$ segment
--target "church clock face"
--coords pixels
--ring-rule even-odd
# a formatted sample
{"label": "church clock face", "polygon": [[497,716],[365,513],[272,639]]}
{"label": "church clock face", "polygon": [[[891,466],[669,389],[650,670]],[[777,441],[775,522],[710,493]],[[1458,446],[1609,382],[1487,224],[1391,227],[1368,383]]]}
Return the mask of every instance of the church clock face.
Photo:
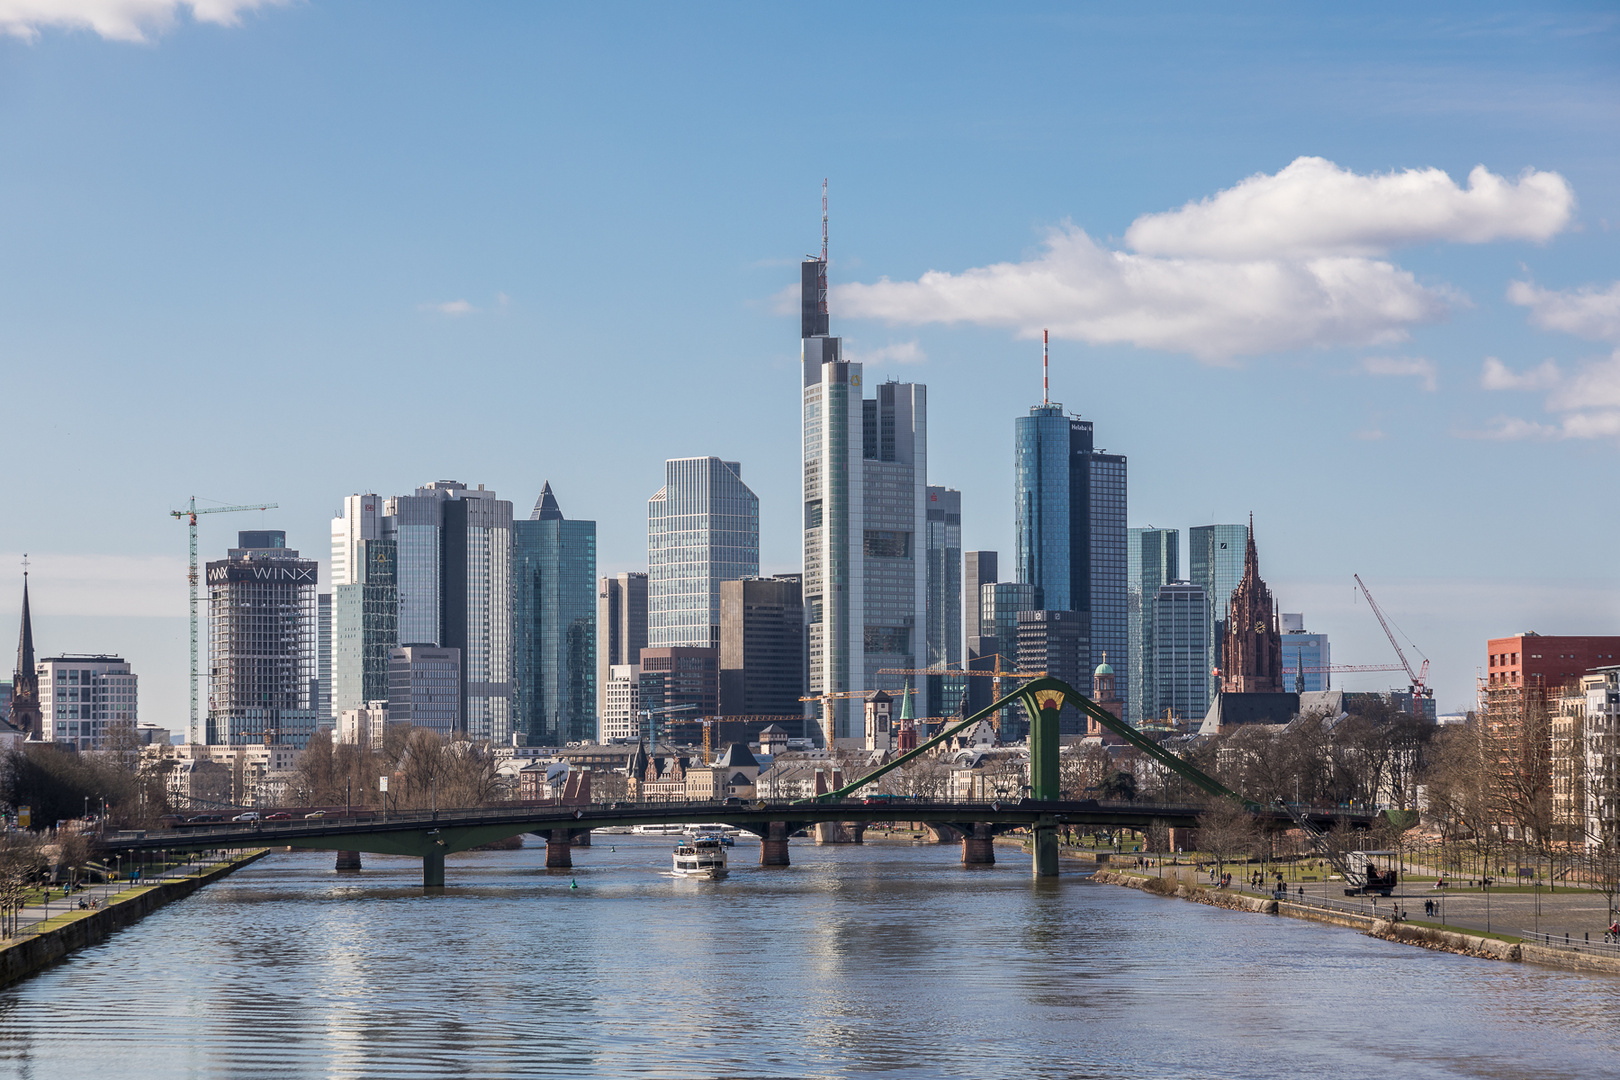
{"label": "church clock face", "polygon": [[1266,624],[1263,622],[1257,622],[1255,625],[1255,632],[1263,636],[1266,632]]}

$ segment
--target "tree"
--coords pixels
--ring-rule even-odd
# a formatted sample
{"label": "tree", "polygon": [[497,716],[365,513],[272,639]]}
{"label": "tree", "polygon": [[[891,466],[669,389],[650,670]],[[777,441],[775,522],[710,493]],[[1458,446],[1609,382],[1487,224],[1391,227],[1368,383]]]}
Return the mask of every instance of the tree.
{"label": "tree", "polygon": [[1247,855],[1252,851],[1258,835],[1253,817],[1240,803],[1230,798],[1215,797],[1206,801],[1197,819],[1198,833],[1198,849],[1215,857],[1218,872],[1224,872],[1224,864],[1241,853]]}
{"label": "tree", "polygon": [[1103,779],[1097,790],[1099,795],[1105,800],[1130,802],[1135,800],[1137,793],[1136,779],[1132,772],[1118,771]]}

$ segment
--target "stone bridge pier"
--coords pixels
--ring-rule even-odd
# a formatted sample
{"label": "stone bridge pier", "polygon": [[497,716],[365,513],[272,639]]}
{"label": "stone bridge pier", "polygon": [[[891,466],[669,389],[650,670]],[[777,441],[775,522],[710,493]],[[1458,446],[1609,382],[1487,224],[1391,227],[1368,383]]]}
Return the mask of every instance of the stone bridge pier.
{"label": "stone bridge pier", "polygon": [[973,823],[970,832],[964,832],[962,836],[962,864],[967,865],[991,865],[995,864],[994,845],[994,833],[991,826],[985,823]]}
{"label": "stone bridge pier", "polygon": [[790,830],[787,822],[770,822],[767,827],[767,831],[761,838],[760,866],[790,866],[788,846]]}
{"label": "stone bridge pier", "polygon": [[362,869],[361,851],[356,850],[350,851],[340,850],[336,853],[335,869],[339,871],[358,871]]}
{"label": "stone bridge pier", "polygon": [[572,867],[571,850],[573,843],[570,835],[571,830],[565,828],[551,830],[547,833],[546,856],[546,869],[568,869]]}
{"label": "stone bridge pier", "polygon": [[818,845],[833,844],[860,844],[864,842],[864,832],[867,826],[865,822],[820,822],[815,827],[815,838]]}

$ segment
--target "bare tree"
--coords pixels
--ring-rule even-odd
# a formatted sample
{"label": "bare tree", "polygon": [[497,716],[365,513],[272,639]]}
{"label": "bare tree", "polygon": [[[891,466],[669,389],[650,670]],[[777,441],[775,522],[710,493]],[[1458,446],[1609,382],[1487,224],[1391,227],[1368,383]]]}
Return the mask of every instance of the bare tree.
{"label": "bare tree", "polygon": [[1198,833],[1198,849],[1215,857],[1218,872],[1224,872],[1224,864],[1241,853],[1246,855],[1251,852],[1258,836],[1253,817],[1241,804],[1231,799],[1217,797],[1206,801],[1197,819]]}

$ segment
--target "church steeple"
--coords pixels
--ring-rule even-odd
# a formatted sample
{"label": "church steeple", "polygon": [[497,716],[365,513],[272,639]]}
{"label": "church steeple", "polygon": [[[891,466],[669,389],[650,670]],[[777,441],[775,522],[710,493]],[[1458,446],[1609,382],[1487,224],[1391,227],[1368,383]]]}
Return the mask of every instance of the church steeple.
{"label": "church steeple", "polygon": [[39,702],[38,681],[32,628],[25,555],[21,622],[16,667],[13,674],[13,695],[10,718],[11,726],[32,738],[40,738],[42,734],[42,716]]}
{"label": "church steeple", "polygon": [[1226,692],[1249,693],[1286,693],[1282,675],[1281,642],[1273,597],[1260,575],[1251,512],[1243,578],[1232,594],[1227,622],[1222,690]]}

